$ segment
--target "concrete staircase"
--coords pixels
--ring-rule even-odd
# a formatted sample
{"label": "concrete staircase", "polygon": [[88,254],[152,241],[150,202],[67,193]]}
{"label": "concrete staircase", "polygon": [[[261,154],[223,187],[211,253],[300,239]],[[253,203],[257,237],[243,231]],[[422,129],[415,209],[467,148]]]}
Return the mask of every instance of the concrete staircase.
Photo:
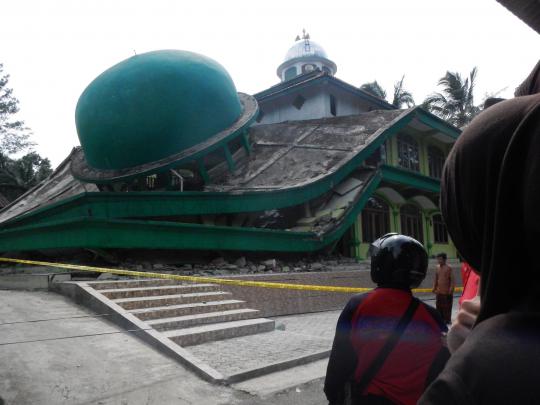
{"label": "concrete staircase", "polygon": [[259,310],[246,308],[246,302],[232,299],[231,293],[220,291],[218,285],[210,284],[182,284],[175,280],[157,279],[106,281],[87,282],[87,285],[103,296],[139,319],[175,343],[184,347],[208,342],[273,331],[275,327],[273,320],[258,317]]}

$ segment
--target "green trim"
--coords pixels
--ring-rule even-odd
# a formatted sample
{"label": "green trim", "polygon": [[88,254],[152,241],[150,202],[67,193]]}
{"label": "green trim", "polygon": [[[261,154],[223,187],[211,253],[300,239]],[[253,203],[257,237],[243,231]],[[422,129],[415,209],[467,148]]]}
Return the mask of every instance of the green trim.
{"label": "green trim", "polygon": [[349,228],[371,195],[381,182],[380,175],[375,175],[369,182],[365,189],[354,205],[348,212],[338,227],[322,235],[309,232],[297,232],[254,228],[215,226],[158,221],[126,220],[83,217],[15,228],[0,231],[0,251],[13,251],[47,249],[88,248],[129,248],[152,249],[183,249],[298,252],[316,251],[338,240]]}
{"label": "green trim", "polygon": [[438,117],[432,114],[420,107],[416,107],[414,110],[418,119],[423,123],[444,134],[456,140],[459,136],[461,134],[461,130]]}
{"label": "green trim", "polygon": [[440,180],[426,176],[415,172],[386,165],[381,165],[380,169],[382,173],[383,180],[393,183],[397,183],[416,188],[426,191],[436,193],[440,192]]}

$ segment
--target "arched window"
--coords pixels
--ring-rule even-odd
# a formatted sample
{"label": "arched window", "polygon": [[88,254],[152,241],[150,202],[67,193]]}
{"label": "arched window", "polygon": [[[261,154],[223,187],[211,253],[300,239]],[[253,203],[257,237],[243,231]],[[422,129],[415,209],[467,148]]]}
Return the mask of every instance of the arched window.
{"label": "arched window", "polygon": [[385,234],[390,232],[389,211],[389,206],[382,200],[376,197],[371,197],[362,211],[362,240],[366,243],[370,243]]}
{"label": "arched window", "polygon": [[397,136],[398,144],[398,164],[402,167],[411,170],[419,172],[420,171],[419,158],[419,149],[418,144],[414,138],[408,135],[402,134]]}
{"label": "arched window", "polygon": [[423,229],[422,214],[419,208],[411,204],[406,204],[401,207],[400,211],[401,221],[401,233],[412,237],[423,243]]}
{"label": "arched window", "polygon": [[429,173],[430,176],[436,178],[441,178],[442,172],[443,167],[445,159],[443,152],[437,148],[433,146],[429,146],[428,151]]}
{"label": "arched window", "polygon": [[448,235],[446,227],[441,214],[435,214],[432,218],[434,237],[434,243],[448,244]]}
{"label": "arched window", "polygon": [[292,66],[285,71],[284,76],[284,80],[286,81],[291,79],[297,76],[297,70],[296,66]]}

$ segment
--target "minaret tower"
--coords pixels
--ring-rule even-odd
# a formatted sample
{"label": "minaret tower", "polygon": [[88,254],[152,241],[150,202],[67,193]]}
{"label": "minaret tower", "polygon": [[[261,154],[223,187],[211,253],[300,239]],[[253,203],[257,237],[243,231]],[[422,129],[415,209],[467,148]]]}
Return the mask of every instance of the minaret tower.
{"label": "minaret tower", "polygon": [[302,33],[302,38],[298,35],[294,44],[287,52],[284,61],[277,69],[277,74],[282,82],[289,80],[299,75],[311,72],[317,69],[322,71],[332,76],[336,74],[337,68],[335,63],[327,57],[325,50],[318,44],[310,39],[310,35],[304,29]]}

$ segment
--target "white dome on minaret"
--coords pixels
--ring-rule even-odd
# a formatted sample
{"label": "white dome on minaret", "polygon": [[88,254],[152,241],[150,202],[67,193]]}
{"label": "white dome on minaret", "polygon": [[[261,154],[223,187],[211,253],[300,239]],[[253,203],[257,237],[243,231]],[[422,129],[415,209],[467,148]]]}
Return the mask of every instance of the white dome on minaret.
{"label": "white dome on minaret", "polygon": [[309,39],[307,43],[305,39],[301,39],[296,41],[294,45],[288,50],[285,57],[284,62],[286,62],[292,59],[305,57],[316,56],[328,59],[326,52],[323,47],[318,44],[314,41],[310,40]]}
{"label": "white dome on minaret", "polygon": [[297,36],[296,41],[292,47],[286,53],[284,62],[277,68],[277,74],[282,82],[289,80],[301,74],[308,73],[317,69],[333,76],[337,72],[337,67],[335,63],[329,59],[326,52],[322,46],[311,40],[309,34],[304,31],[302,37]]}

